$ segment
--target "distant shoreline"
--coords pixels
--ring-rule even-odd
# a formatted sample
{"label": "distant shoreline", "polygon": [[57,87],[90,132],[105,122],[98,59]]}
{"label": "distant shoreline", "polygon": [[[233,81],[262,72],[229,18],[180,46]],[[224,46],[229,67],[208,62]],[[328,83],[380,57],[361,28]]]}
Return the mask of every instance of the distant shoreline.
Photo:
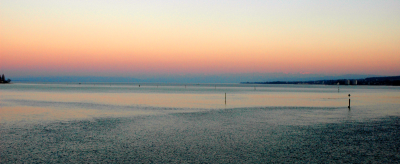
{"label": "distant shoreline", "polygon": [[242,82],[239,84],[302,84],[323,85],[377,85],[396,86],[400,86],[400,76],[389,76],[387,77],[370,77],[363,79],[345,79],[329,80],[325,80],[305,81],[280,81],[260,82]]}

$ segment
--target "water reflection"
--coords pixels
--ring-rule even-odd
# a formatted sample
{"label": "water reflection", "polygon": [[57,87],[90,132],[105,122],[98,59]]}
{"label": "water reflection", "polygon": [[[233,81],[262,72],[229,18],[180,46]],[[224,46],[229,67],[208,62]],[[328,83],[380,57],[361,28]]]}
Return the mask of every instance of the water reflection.
{"label": "water reflection", "polygon": [[[292,163],[296,162],[329,163],[399,163],[398,151],[400,132],[399,120],[400,112],[399,89],[388,87],[341,87],[341,93],[329,86],[311,86],[271,85],[264,87],[258,86],[256,91],[251,87],[231,84],[214,86],[187,85],[186,89],[178,84],[154,86],[145,84],[140,87],[124,84],[107,85],[23,84],[15,84],[0,87],[0,163],[11,163],[84,163],[88,161],[96,163],[260,163]],[[351,93],[351,110],[347,109],[348,101],[347,93]],[[225,105],[225,94],[227,92],[227,104]]]}
{"label": "water reflection", "polygon": [[[0,99],[1,103],[1,122],[15,120],[38,118],[46,120],[63,119],[123,116],[129,116],[147,114],[155,114],[173,112],[191,112],[207,110],[265,107],[318,107],[319,109],[347,107],[348,103],[347,91],[351,92],[352,106],[350,113],[354,112],[363,117],[367,117],[391,115],[399,115],[398,108],[400,95],[397,88],[366,88],[342,87],[342,93],[338,93],[330,86],[297,86],[289,85],[263,87],[259,85],[255,91],[245,85],[235,85],[231,84],[223,85],[219,84],[217,91],[213,84],[201,86],[195,85],[189,85],[186,89],[179,85],[162,86],[158,88],[154,85],[143,85],[140,89],[134,85],[118,84],[110,86],[104,84],[96,85],[35,84],[13,84],[2,88]],[[324,116],[342,117],[343,113],[332,110],[322,110],[317,112],[314,109],[311,113],[303,111],[297,115],[304,118],[311,117],[319,118],[322,112]],[[227,102],[225,105],[225,93],[227,93]]]}

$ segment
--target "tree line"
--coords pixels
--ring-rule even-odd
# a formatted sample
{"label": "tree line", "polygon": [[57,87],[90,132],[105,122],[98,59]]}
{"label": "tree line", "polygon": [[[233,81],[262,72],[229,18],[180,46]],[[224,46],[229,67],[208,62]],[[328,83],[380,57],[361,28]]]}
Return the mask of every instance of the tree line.
{"label": "tree line", "polygon": [[11,81],[11,79],[7,79],[7,81],[4,74],[3,73],[0,79],[0,83],[10,83]]}

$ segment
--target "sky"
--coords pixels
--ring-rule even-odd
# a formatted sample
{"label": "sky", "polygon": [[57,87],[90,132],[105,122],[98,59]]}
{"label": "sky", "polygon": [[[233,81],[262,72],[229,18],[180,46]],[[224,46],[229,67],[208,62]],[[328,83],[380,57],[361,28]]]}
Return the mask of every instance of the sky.
{"label": "sky", "polygon": [[45,0],[0,0],[0,72],[12,77],[39,76],[116,76],[120,77],[175,76],[204,76],[256,74],[319,74],[323,75],[368,74],[387,76],[400,75],[400,0],[314,0],[280,1],[248,0],[244,1],[234,0],[148,0],[144,1],[112,0],[68,0],[63,1]]}

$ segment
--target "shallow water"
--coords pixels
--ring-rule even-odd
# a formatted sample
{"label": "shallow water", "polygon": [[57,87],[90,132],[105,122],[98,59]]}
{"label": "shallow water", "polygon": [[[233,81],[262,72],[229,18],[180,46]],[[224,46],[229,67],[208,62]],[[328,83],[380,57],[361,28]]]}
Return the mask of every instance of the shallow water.
{"label": "shallow water", "polygon": [[[130,163],[134,162],[147,163],[154,162],[219,163],[295,162],[387,162],[398,163],[400,159],[399,151],[400,123],[400,87],[382,86],[340,86],[340,92],[336,86],[310,85],[258,85],[236,84],[160,84],[96,83],[74,84],[61,83],[55,84],[21,84],[0,85],[0,159],[2,163],[28,162],[103,162]],[[351,94],[351,110],[348,109],[348,94]],[[225,105],[225,92],[228,99]]]}

